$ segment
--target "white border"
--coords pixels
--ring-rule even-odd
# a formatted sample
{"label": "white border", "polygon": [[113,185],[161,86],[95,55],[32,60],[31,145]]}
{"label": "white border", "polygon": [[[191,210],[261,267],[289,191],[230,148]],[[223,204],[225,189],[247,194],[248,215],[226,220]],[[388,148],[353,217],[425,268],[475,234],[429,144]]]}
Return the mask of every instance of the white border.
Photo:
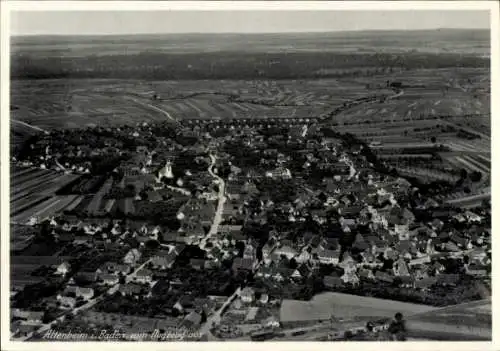
{"label": "white border", "polygon": [[[27,10],[32,11],[53,11],[110,10],[119,11],[156,10],[229,10],[233,11],[260,10],[280,11],[284,9],[289,10],[465,10],[491,10],[491,32],[492,116],[498,115],[500,108],[498,103],[494,97],[500,96],[500,88],[498,82],[500,56],[498,38],[499,29],[498,5],[496,1],[360,1],[329,2],[313,1],[270,1],[266,2],[256,1],[179,1],[173,2],[151,1],[0,1],[1,31],[1,81],[0,156],[1,164],[0,193],[1,197],[0,214],[2,260],[0,265],[2,281],[1,288],[1,336],[1,350],[26,350],[35,348],[39,350],[84,350],[95,347],[99,349],[118,349],[133,350],[139,346],[135,343],[107,343],[89,342],[59,343],[55,342],[27,343],[9,341],[10,337],[9,316],[9,215],[9,90],[9,16],[11,11]],[[498,334],[494,330],[500,330],[500,322],[496,304],[493,298],[493,342],[407,342],[403,344],[395,343],[369,343],[339,342],[335,343],[295,342],[239,343],[222,342],[198,343],[161,343],[143,342],[140,346],[155,350],[159,349],[192,350],[232,350],[236,348],[241,350],[270,349],[276,351],[312,349],[319,350],[329,350],[333,348],[343,350],[359,350],[383,347],[387,350],[440,350],[444,349],[469,351],[476,350],[498,350]],[[496,144],[494,136],[498,131],[497,124],[492,117],[492,151]],[[492,181],[492,200],[496,197],[498,185]],[[495,237],[493,241],[493,252],[499,252],[500,248]],[[493,277],[498,271],[497,259],[493,258]],[[497,173],[496,161],[492,163],[492,180]],[[497,224],[495,220],[492,224],[492,232],[496,233]],[[495,200],[491,211],[496,212]],[[497,156],[493,151],[492,160]],[[493,291],[499,291],[494,286]],[[498,279],[494,279],[495,286]]]}

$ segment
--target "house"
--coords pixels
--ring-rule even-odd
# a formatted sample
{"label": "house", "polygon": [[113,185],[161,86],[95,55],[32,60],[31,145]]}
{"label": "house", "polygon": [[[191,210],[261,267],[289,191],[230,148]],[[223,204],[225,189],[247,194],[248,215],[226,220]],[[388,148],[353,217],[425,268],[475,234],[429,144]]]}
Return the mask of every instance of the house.
{"label": "house", "polygon": [[273,271],[272,278],[273,279],[276,281],[281,282],[290,279],[294,271],[293,269],[283,268],[279,268]]}
{"label": "house", "polygon": [[195,269],[197,270],[201,270],[204,269],[206,261],[205,259],[193,258],[191,258],[190,261],[190,266]]}
{"label": "house", "polygon": [[232,269],[234,272],[245,271],[251,271],[255,268],[256,264],[255,260],[250,259],[246,259],[238,257],[233,260]]}
{"label": "house", "polygon": [[460,248],[465,250],[472,249],[473,246],[471,240],[467,238],[465,238],[461,236],[456,234],[452,234],[449,239],[454,243]]}
{"label": "house", "polygon": [[274,316],[270,316],[262,322],[263,326],[269,328],[276,328],[280,327],[280,323],[278,319]]}
{"label": "house", "polygon": [[437,283],[437,277],[426,277],[426,278],[415,280],[414,285],[415,288],[421,290],[428,290],[429,288]]}
{"label": "house", "polygon": [[322,250],[317,252],[317,254],[319,262],[323,264],[331,264],[335,265],[339,263],[340,253],[339,251],[335,250]]}
{"label": "house", "polygon": [[140,285],[132,283],[127,283],[129,284],[121,284],[118,290],[119,292],[122,296],[136,296],[140,294],[144,288]]}
{"label": "house", "polygon": [[344,272],[348,274],[355,273],[356,271],[356,263],[350,254],[345,254],[341,263],[340,262],[340,266],[344,269]]}
{"label": "house", "polygon": [[360,279],[370,280],[374,280],[375,278],[375,277],[372,270],[370,269],[362,269],[364,268],[360,269],[358,273]]}
{"label": "house", "polygon": [[423,256],[415,258],[410,260],[408,264],[410,266],[421,265],[426,264],[431,262],[430,256],[426,254],[423,255]]}
{"label": "house", "polygon": [[465,217],[469,223],[479,223],[482,221],[482,217],[474,213],[469,210],[470,211],[466,211],[464,214]]}
{"label": "house", "polygon": [[471,264],[466,267],[466,273],[473,276],[486,276],[487,274],[487,270],[488,270],[486,265],[478,264]]}
{"label": "house", "polygon": [[67,262],[63,262],[59,265],[57,266],[56,270],[56,274],[62,275],[66,275],[70,270],[71,269],[71,265]]}
{"label": "house", "polygon": [[344,282],[343,281],[339,276],[333,275],[328,275],[330,276],[326,276],[323,278],[323,282],[324,286],[330,289],[332,289],[339,288],[344,286]]}
{"label": "house", "polygon": [[430,267],[430,271],[436,273],[434,274],[439,274],[444,271],[445,271],[445,268],[443,264],[437,261],[435,261]]}
{"label": "house", "polygon": [[66,309],[72,309],[75,307],[76,303],[76,299],[72,297],[66,296],[60,296],[60,294],[57,298],[60,303],[60,307]]}
{"label": "house", "polygon": [[470,252],[469,252],[468,256],[469,256],[471,260],[476,261],[483,263],[489,263],[489,258],[487,253],[485,249],[483,248],[477,248]]}
{"label": "house", "polygon": [[362,235],[358,233],[355,237],[354,243],[353,243],[352,247],[360,252],[364,252],[366,250],[370,249],[370,245],[367,241]]}
{"label": "house", "polygon": [[262,304],[267,304],[269,301],[269,295],[265,293],[262,293],[259,299],[259,302]]}
{"label": "house", "polygon": [[148,269],[147,269],[144,268],[137,272],[135,277],[134,280],[141,283],[151,283],[152,281],[152,272]]}
{"label": "house", "polygon": [[129,265],[134,266],[138,263],[141,257],[141,254],[139,250],[135,248],[128,251],[123,260],[125,264]]}
{"label": "house", "polygon": [[26,324],[25,324],[20,321],[16,321],[13,323],[11,323],[10,330],[11,330],[11,334],[14,338],[19,337],[30,338],[33,334],[39,327],[38,325]]}
{"label": "house", "polygon": [[437,284],[445,286],[456,286],[459,281],[460,281],[460,277],[459,274],[449,274],[445,273],[437,276]]}
{"label": "house", "polygon": [[177,256],[175,252],[171,252],[164,256],[156,255],[151,258],[151,263],[153,267],[153,268],[160,269],[168,269],[172,268],[173,265]]}
{"label": "house", "polygon": [[91,272],[81,271],[77,273],[76,272],[76,277],[77,277],[81,280],[90,283],[92,283],[96,281],[98,277],[99,273],[95,272]]}
{"label": "house", "polygon": [[253,289],[249,287],[246,287],[241,291],[240,296],[241,300],[246,303],[250,303],[254,301],[255,293],[254,289]]}
{"label": "house", "polygon": [[181,324],[181,326],[183,326],[187,328],[187,329],[191,329],[197,327],[201,324],[202,318],[202,317],[199,313],[192,311],[185,318]]}
{"label": "house", "polygon": [[295,258],[296,262],[299,263],[306,263],[310,261],[312,257],[311,252],[312,251],[310,247],[304,247],[300,254],[296,257]]}
{"label": "house", "polygon": [[275,273],[275,269],[272,267],[267,266],[263,266],[261,265],[257,271],[256,273],[256,277],[265,278],[269,278]]}
{"label": "house", "polygon": [[120,264],[113,262],[107,262],[101,266],[97,271],[99,273],[104,272],[108,272],[117,275],[127,275],[130,271],[130,266],[129,266],[125,264]]}
{"label": "house", "polygon": [[376,279],[383,282],[392,284],[394,281],[394,276],[391,275],[385,272],[379,271],[378,270],[375,274],[375,279]]}
{"label": "house", "polygon": [[292,177],[290,170],[286,168],[280,167],[277,168],[266,172],[265,175],[266,177],[271,178],[289,179],[293,178]]}
{"label": "house", "polygon": [[100,274],[99,275],[99,280],[101,280],[104,285],[106,285],[110,286],[115,285],[119,283],[119,279],[116,275],[104,273]]}
{"label": "house", "polygon": [[283,245],[283,246],[276,248],[272,253],[278,256],[282,256],[282,255],[287,257],[287,259],[290,259],[298,255],[298,252],[294,248],[289,245]]}
{"label": "house", "polygon": [[262,248],[262,254],[264,259],[268,258],[271,254],[271,252],[275,249],[276,245],[275,240],[271,239],[269,240],[268,240]]}
{"label": "house", "polygon": [[359,282],[359,278],[355,271],[344,270],[344,274],[341,277],[341,278],[344,283],[348,283],[353,285],[357,285]]}
{"label": "house", "polygon": [[410,288],[414,288],[415,280],[416,279],[412,276],[401,276],[399,277],[400,281],[400,287]]}
{"label": "house", "polygon": [[193,296],[189,295],[183,295],[175,304],[173,307],[182,313],[190,313],[190,312],[195,310],[196,308],[195,303],[195,299]]}
{"label": "house", "polygon": [[194,303],[195,310],[199,312],[203,311],[207,316],[213,313],[217,305],[215,301],[209,298],[195,298]]}
{"label": "house", "polygon": [[459,252],[461,251],[459,247],[454,243],[450,241],[449,242],[443,243],[442,242],[440,246],[443,251],[452,252]]}
{"label": "house", "polygon": [[81,297],[85,300],[89,300],[90,299],[94,296],[94,292],[93,288],[81,287],[73,285],[72,286],[68,286],[64,291],[63,295],[69,295],[67,294],[72,293],[77,297]]}
{"label": "house", "polygon": [[291,278],[297,279],[301,279],[308,278],[311,274],[312,273],[310,269],[307,265],[303,264],[301,264],[301,265],[296,268],[298,269],[295,269],[291,276]]}
{"label": "house", "polygon": [[40,311],[29,311],[15,308],[10,311],[12,316],[23,320],[30,324],[42,324],[42,321],[44,316],[44,312]]}
{"label": "house", "polygon": [[251,243],[247,243],[245,246],[243,254],[243,258],[247,259],[248,258],[254,260],[256,259],[256,250],[252,244]]}
{"label": "house", "polygon": [[407,263],[405,261],[403,258],[399,258],[393,265],[393,272],[395,276],[408,276],[410,275]]}
{"label": "house", "polygon": [[376,267],[380,265],[381,264],[375,255],[370,251],[365,251],[361,253],[362,261],[363,259],[362,264],[371,267]]}
{"label": "house", "polygon": [[436,218],[430,223],[431,228],[436,231],[440,231],[444,225],[444,223],[440,220]]}

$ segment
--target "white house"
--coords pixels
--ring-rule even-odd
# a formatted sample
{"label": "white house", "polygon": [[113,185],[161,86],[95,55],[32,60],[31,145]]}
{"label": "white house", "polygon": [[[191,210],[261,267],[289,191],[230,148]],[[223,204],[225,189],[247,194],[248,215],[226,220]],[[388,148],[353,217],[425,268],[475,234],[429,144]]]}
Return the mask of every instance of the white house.
{"label": "white house", "polygon": [[249,303],[253,302],[255,293],[253,289],[249,287],[246,287],[241,291],[240,296],[242,302]]}
{"label": "white house", "polygon": [[56,270],[56,273],[61,275],[65,275],[70,271],[71,267],[69,263],[65,261],[58,266]]}
{"label": "white house", "polygon": [[339,263],[340,252],[333,250],[321,250],[317,252],[319,262],[323,264],[334,264],[334,265]]}
{"label": "white house", "polygon": [[129,251],[128,252],[125,256],[123,260],[125,264],[132,265],[136,265],[138,261],[139,261],[141,257],[141,253],[138,249],[134,248]]}

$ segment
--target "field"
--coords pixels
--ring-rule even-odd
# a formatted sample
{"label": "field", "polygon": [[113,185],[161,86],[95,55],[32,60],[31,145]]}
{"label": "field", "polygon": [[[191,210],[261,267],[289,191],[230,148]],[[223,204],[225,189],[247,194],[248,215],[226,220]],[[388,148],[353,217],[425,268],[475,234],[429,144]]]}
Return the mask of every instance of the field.
{"label": "field", "polygon": [[434,307],[427,306],[368,297],[362,297],[353,295],[329,292],[316,295],[311,301],[285,300],[281,303],[280,318],[281,322],[304,321],[311,321],[328,320],[332,315],[336,318],[369,317],[393,317],[396,312],[400,312],[404,315],[410,315],[434,310]]}
{"label": "field", "polygon": [[412,337],[423,336],[437,340],[491,340],[492,336],[492,312],[491,299],[489,299],[447,307],[433,311],[412,316],[408,320],[406,325]]}
{"label": "field", "polygon": [[49,267],[57,265],[70,258],[69,257],[55,256],[17,256],[15,255],[10,258],[11,262],[10,266],[11,284],[13,290],[22,290],[25,286],[39,283],[45,281],[47,277],[32,275],[36,270],[43,266]]}
{"label": "field", "polygon": [[[11,95],[12,118],[42,128],[73,128],[96,124],[105,125],[133,124],[145,121],[200,119],[228,119],[261,117],[276,118],[315,118],[348,101],[371,95],[392,95],[392,91],[384,87],[386,79],[399,80],[410,86],[398,98],[368,105],[361,104],[336,115],[334,121],[347,131],[358,127],[352,124],[403,120],[410,121],[437,116],[455,116],[464,121],[466,115],[485,115],[465,123],[474,123],[474,128],[485,131],[489,129],[489,95],[483,92],[489,85],[487,69],[464,69],[457,73],[455,69],[440,69],[379,74],[369,78],[365,77],[288,80],[193,80],[171,81],[100,80],[56,80],[14,81]],[[388,139],[382,135],[375,135],[369,139]],[[378,88],[367,87],[367,84],[375,84]],[[406,123],[408,129],[412,124]]]}
{"label": "field", "polygon": [[56,195],[57,191],[66,185],[78,179],[80,176],[63,174],[50,170],[46,170],[13,166],[11,169],[10,180],[11,184],[10,193],[10,204],[11,222],[14,223],[24,224],[34,216],[40,219],[49,218],[66,209],[67,206],[73,206],[78,199],[78,195],[64,195],[60,196]]}

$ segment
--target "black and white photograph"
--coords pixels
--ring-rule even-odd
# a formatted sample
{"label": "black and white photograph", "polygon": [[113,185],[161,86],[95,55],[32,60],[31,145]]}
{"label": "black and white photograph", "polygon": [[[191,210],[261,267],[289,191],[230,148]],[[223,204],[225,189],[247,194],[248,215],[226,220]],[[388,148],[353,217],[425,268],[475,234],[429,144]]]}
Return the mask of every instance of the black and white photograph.
{"label": "black and white photograph", "polygon": [[37,342],[54,343],[108,342],[107,346],[124,342],[246,342],[256,348],[255,342],[313,342],[329,348],[336,342],[399,342],[466,341],[483,342],[482,350],[490,350],[493,341],[492,282],[492,62],[499,62],[497,42],[498,3],[480,1],[462,8],[459,1],[443,4],[371,2],[363,8],[347,1],[300,8],[286,2],[270,2],[272,6],[200,2],[185,9],[161,2],[112,1],[105,6],[91,0],[72,9],[71,2],[48,5],[6,1],[1,7],[8,33],[2,33],[2,100],[2,344],[31,349]]}

